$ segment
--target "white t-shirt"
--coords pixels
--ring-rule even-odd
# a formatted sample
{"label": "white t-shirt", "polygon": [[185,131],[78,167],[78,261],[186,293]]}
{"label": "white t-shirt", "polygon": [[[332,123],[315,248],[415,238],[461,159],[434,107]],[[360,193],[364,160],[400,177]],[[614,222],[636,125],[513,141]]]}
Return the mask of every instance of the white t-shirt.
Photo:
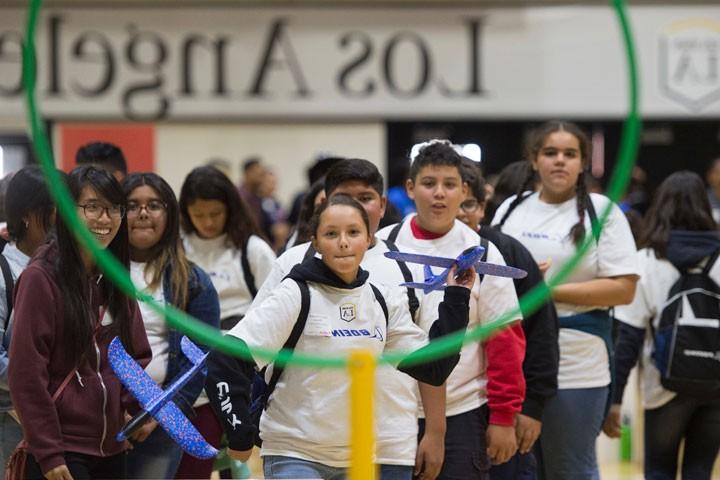
{"label": "white t-shirt", "polygon": [[[263,440],[261,455],[282,455],[314,461],[335,467],[349,467],[349,378],[346,371],[339,369],[294,367],[286,367],[269,401],[260,423],[261,436]],[[381,284],[376,285],[385,299],[389,313],[387,324],[381,307],[368,283],[353,289],[344,289],[308,282],[311,298],[306,326],[295,348],[294,352],[333,357],[346,356],[352,349],[363,348],[378,356],[383,351],[411,352],[427,344],[427,335],[411,321],[404,295],[399,295]],[[250,347],[278,351],[287,340],[299,314],[301,301],[299,288],[294,280],[286,279],[260,303],[254,306],[247,314],[228,334],[242,338]],[[375,423],[379,429],[389,420],[389,415],[378,407]],[[268,362],[263,358],[254,358],[260,368]]]}
{"label": "white t-shirt", "polygon": [[[157,384],[162,385],[165,380],[167,371],[169,345],[168,340],[168,328],[164,317],[144,302],[138,302],[148,340],[152,353],[152,358],[145,370]],[[131,261],[130,270],[132,280],[137,289],[151,295],[155,302],[165,306],[164,288],[162,282],[153,290],[149,289],[147,279],[152,277],[152,272],[145,273],[146,263],[142,263]]]}
{"label": "white t-shirt", "polygon": [[[446,415],[451,416],[461,414],[478,408],[487,402],[486,356],[481,342],[470,342],[462,348],[459,362],[447,380],[447,394]],[[468,331],[482,324],[495,320],[508,311],[518,308],[518,301],[512,279],[486,275],[481,283],[477,277],[471,292]],[[416,239],[411,230],[409,217],[403,223],[395,242],[401,251],[431,255],[439,255],[454,258],[467,248],[479,245],[480,239],[477,233],[462,223],[456,220],[451,230],[442,237],[431,240]],[[429,331],[438,314],[438,307],[444,296],[443,290],[437,290],[423,296],[423,306],[418,323],[425,331]],[[488,262],[505,265],[504,259],[495,246],[490,242],[487,257]],[[388,226],[377,233],[377,238],[387,238],[393,226]]]}
{"label": "white t-shirt", "polygon": [[[225,234],[213,239],[203,239],[194,234],[190,234],[183,239],[188,259],[195,263],[208,274],[218,294],[220,303],[220,318],[224,319],[235,315],[244,315],[252,303],[253,299],[245,281],[242,265],[242,252],[231,245]],[[248,242],[246,255],[254,278],[255,287],[259,290],[270,272],[276,257],[270,246],[263,240],[256,236],[251,236]]]}
{"label": "white t-shirt", "polygon": [[[552,264],[545,276],[550,279],[576,254],[576,247],[568,234],[578,220],[576,197],[556,205],[539,200],[539,193],[533,193],[515,208],[503,226],[501,231],[518,239],[531,253],[538,263],[552,258]],[[637,274],[636,247],[627,220],[619,208],[614,203],[599,239],[599,243],[593,242],[588,252],[563,283],[582,282],[594,279]],[[609,362],[606,347],[602,339],[594,335],[574,329],[561,328],[559,334],[560,359],[558,379],[559,389],[602,387],[610,383]],[[561,317],[607,307],[577,305],[555,302],[558,314]],[[598,218],[602,215],[611,200],[598,194],[590,194]],[[507,199],[498,209],[493,220],[493,225],[499,223],[515,196]],[[584,222],[588,233],[591,227],[589,216],[586,211]]]}
{"label": "white t-shirt", "polygon": [[[378,365],[376,377],[376,411],[383,414],[375,416],[378,420],[376,431],[376,462],[380,464],[414,466],[417,443],[418,424],[417,406],[418,402],[417,383],[413,378],[388,365]],[[376,285],[385,285],[394,295],[405,296],[405,304],[407,309],[407,290],[398,285],[405,281],[396,262],[389,260],[383,255],[388,249],[384,242],[379,240],[364,256],[361,267],[369,273],[369,281]],[[287,250],[276,261],[271,272],[263,286],[259,291],[251,310],[262,303],[264,298],[268,298],[295,265],[302,262],[310,244],[305,243]],[[417,267],[407,263],[412,275],[416,278]],[[418,301],[422,300],[422,291],[415,290]]]}
{"label": "white t-shirt", "polygon": [[[660,407],[674,398],[676,394],[663,388],[660,381],[660,373],[651,357],[653,350],[653,344],[650,321],[656,329],[659,323],[659,318],[671,288],[681,275],[679,271],[667,260],[657,258],[653,249],[642,249],[638,254],[638,259],[641,275],[633,302],[629,305],[615,307],[615,315],[617,319],[633,327],[646,329],[646,335],[642,358],[642,376],[643,406],[647,409],[652,409]],[[720,262],[716,262],[710,270],[709,275],[715,282],[720,283]]]}

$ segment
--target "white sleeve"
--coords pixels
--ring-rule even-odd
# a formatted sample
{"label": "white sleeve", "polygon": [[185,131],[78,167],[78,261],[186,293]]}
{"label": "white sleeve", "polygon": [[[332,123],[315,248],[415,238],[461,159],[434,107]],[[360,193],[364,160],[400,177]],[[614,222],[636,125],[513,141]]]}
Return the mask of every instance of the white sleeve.
{"label": "white sleeve", "polygon": [[655,305],[651,278],[653,275],[648,274],[652,264],[655,260],[648,249],[637,253],[637,262],[641,275],[636,287],[636,292],[633,301],[627,305],[619,305],[614,307],[614,315],[616,319],[631,326],[638,328],[647,328],[656,314],[657,305]]}
{"label": "white sleeve", "polygon": [[[246,316],[231,329],[228,334],[239,338],[246,342],[251,349],[263,349],[275,353],[279,351],[288,339],[297,320],[301,306],[301,296],[299,288],[294,280],[286,279],[261,303],[249,311]],[[252,354],[256,363],[261,369],[273,359]]]}
{"label": "white sleeve", "polygon": [[[597,248],[598,258],[598,277],[604,278],[617,276],[638,274],[637,257],[637,249],[626,217],[617,205],[612,203],[609,215],[600,235]],[[601,205],[594,201],[598,217],[602,215],[607,204],[603,201]]]}
{"label": "white sleeve", "polygon": [[378,287],[386,300],[389,314],[385,350],[391,352],[397,352],[410,353],[428,344],[428,337],[425,331],[413,322],[407,304],[406,293],[404,289],[393,289]]}
{"label": "white sleeve", "polygon": [[285,251],[280,257],[273,259],[270,270],[261,286],[259,285],[258,293],[254,299],[250,309],[262,303],[282,281],[295,265],[302,263],[309,244],[302,244]]}
{"label": "white sleeve", "polygon": [[[519,303],[512,278],[501,277],[490,275],[484,275],[483,279],[480,283],[479,294],[477,302],[478,312],[480,322],[484,324],[497,319],[502,315],[514,309],[518,309]],[[506,265],[504,258],[493,243],[489,242],[487,262],[502,265]],[[518,312],[514,318],[521,321],[522,315]]]}
{"label": "white sleeve", "polygon": [[270,246],[264,240],[254,235],[248,240],[248,251],[246,253],[254,278],[257,290],[263,285],[271,271],[276,259],[276,255]]}

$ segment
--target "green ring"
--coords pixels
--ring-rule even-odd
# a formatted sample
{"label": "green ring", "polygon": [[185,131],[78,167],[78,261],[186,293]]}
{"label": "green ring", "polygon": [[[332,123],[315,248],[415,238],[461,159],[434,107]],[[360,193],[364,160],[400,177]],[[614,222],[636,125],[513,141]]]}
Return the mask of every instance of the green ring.
{"label": "green ring", "polygon": [[[36,103],[35,91],[36,79],[35,33],[42,0],[31,0],[27,20],[25,40],[23,47],[23,83],[27,104],[27,112],[33,146],[49,184],[51,193],[57,202],[60,215],[67,222],[78,240],[89,249],[103,272],[126,293],[146,303],[165,317],[170,325],[200,342],[229,354],[249,360],[251,352],[255,357],[308,367],[324,367],[345,368],[348,363],[347,357],[322,357],[283,351],[279,353],[263,349],[248,349],[233,337],[221,335],[218,331],[176,309],[159,304],[148,295],[136,290],[126,270],[111,254],[100,248],[93,236],[80,220],[75,210],[74,202],[55,168],[52,152]],[[618,164],[613,172],[607,193],[610,199],[616,202],[627,186],[638,148],[641,122],[639,115],[639,85],[635,49],[624,0],[610,0],[621,27],[627,61],[629,90],[629,109],[623,128]],[[464,344],[485,339],[518,316],[519,310],[515,309],[501,315],[498,319],[465,332],[460,332],[432,342],[423,353],[388,353],[381,356],[379,360],[394,363],[404,360],[411,364],[418,364],[451,354]],[[549,298],[551,288],[561,282],[574,270],[593,242],[593,235],[587,235],[576,253],[545,286],[538,286],[520,299],[520,309],[525,312],[532,312]],[[593,229],[599,233],[612,208],[611,203],[600,215],[600,225]]]}

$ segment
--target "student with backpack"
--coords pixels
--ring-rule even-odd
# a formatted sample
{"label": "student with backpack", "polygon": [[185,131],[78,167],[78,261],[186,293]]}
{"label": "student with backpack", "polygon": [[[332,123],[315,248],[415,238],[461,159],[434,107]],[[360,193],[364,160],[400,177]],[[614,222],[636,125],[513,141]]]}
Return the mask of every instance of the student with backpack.
{"label": "student with backpack", "polygon": [[[181,225],[184,235],[184,244],[188,259],[208,273],[218,295],[220,303],[220,329],[227,332],[243,318],[257,292],[271,270],[275,256],[270,246],[261,238],[259,230],[233,183],[217,167],[203,166],[194,169],[188,174],[182,186],[179,200]],[[196,415],[194,424],[211,444],[219,445],[222,434],[222,429],[208,402],[207,396],[203,392],[195,403]],[[210,478],[214,460],[200,460],[185,454],[177,473],[177,478]]]}
{"label": "student with backpack", "polygon": [[[595,450],[596,438],[601,429],[606,410],[611,380],[611,319],[608,308],[632,302],[637,279],[636,248],[627,220],[615,204],[599,236],[595,236],[588,253],[565,281],[553,289],[552,294],[560,321],[559,341],[560,357],[557,395],[545,403],[540,440],[542,470],[547,479],[593,479],[599,476]],[[547,122],[533,132],[528,147],[528,159],[533,168],[516,195],[507,199],[498,209],[492,223],[523,243],[550,278],[572,258],[600,212],[605,210],[610,201],[602,195],[587,193],[585,177],[591,157],[591,145],[586,135],[574,124],[563,122]],[[536,174],[540,182],[539,192],[525,191],[535,182]]]}
{"label": "student with backpack", "polygon": [[[186,258],[179,231],[179,207],[173,190],[161,177],[153,173],[132,173],[124,179],[123,188],[127,198],[127,214],[130,248],[130,273],[136,288],[150,294],[158,303],[170,305],[215,328],[219,328],[220,308],[217,293],[208,275]],[[127,478],[174,478],[183,453],[181,449],[152,418],[133,437],[134,447],[127,455]],[[164,389],[193,366],[180,349],[182,334],[168,325],[165,318],[145,303],[139,303],[153,357],[145,371]],[[198,373],[179,391],[173,400],[190,419],[194,417],[193,405],[205,385],[205,375]]]}
{"label": "student with backpack", "polygon": [[[379,284],[368,282],[369,274],[359,266],[371,242],[368,214],[360,204],[347,195],[339,194],[330,197],[318,210],[313,218],[313,246],[322,258],[311,256],[293,268],[288,276],[229,333],[252,347],[279,351],[294,334],[298,334],[293,351],[316,355],[343,356],[358,348],[366,349],[376,355],[386,351],[412,352],[424,347],[429,339],[426,333],[413,323],[406,305],[406,296]],[[284,368],[260,421],[265,478],[312,478],[335,479],[344,478],[350,459],[349,442],[348,375],[343,369],[319,369],[289,365]],[[255,434],[247,419],[247,385],[254,363],[234,360],[238,376],[218,375],[211,361],[209,393],[225,421],[231,448],[249,453]],[[448,276],[448,283],[431,338],[464,329],[467,324],[469,289],[476,275],[473,270],[466,271],[456,281],[454,268]],[[457,354],[425,364],[409,367],[399,364],[398,369],[422,381],[436,385],[441,385],[459,359]],[[255,363],[260,367],[267,365],[267,359],[255,357]],[[392,412],[377,411],[381,417]],[[386,384],[377,384],[378,389],[386,388]]]}
{"label": "student with backpack", "polygon": [[2,327],[2,342],[0,346],[0,436],[2,443],[0,462],[4,466],[15,448],[22,439],[22,430],[14,414],[8,386],[9,349],[11,336],[11,315],[13,308],[13,290],[15,282],[37,249],[44,243],[55,222],[55,205],[39,166],[26,166],[14,174],[8,185],[5,197],[6,218],[10,242],[5,245],[0,256],[0,284],[4,293],[0,295],[0,327]]}
{"label": "student with backpack", "polygon": [[[681,171],[672,174],[660,185],[646,216],[639,255],[641,277],[633,303],[616,308],[615,316],[620,322],[616,344],[615,360],[617,384],[613,399],[614,403],[605,426],[605,431],[612,436],[620,436],[620,407],[629,372],[640,357],[643,366],[642,383],[644,414],[644,475],[649,480],[675,479],[679,472],[683,479],[710,479],[720,448],[720,273],[720,238],[704,188],[702,179],[693,172]],[[684,440],[682,459],[679,451]]]}
{"label": "student with backpack", "polygon": [[[481,343],[475,342],[463,346],[459,364],[447,381],[445,449],[444,463],[439,478],[448,479],[487,478],[491,463],[504,463],[515,454],[517,447],[514,424],[523,402],[525,386],[522,370],[525,342],[519,321]],[[469,248],[478,246],[481,240],[477,233],[454,218],[468,191],[461,174],[462,158],[448,141],[434,140],[422,146],[411,164],[407,189],[417,208],[417,214],[401,223],[381,229],[377,236],[395,242],[401,251],[453,257]],[[478,276],[472,286],[469,329],[496,319],[519,306],[511,279],[487,275],[481,280]],[[428,332],[442,296],[438,291],[423,296],[423,309],[419,324]],[[487,243],[487,262],[505,264],[504,259],[493,244]],[[421,418],[419,431],[424,432],[426,424]]]}
{"label": "student with backpack", "polygon": [[[377,410],[388,413],[378,419],[376,449],[381,479],[411,479],[414,473],[426,480],[433,480],[440,471],[444,454],[445,417],[444,412],[444,388],[420,383],[419,395],[429,414],[429,425],[418,446],[416,441],[418,433],[417,410],[418,400],[418,382],[390,366],[381,364],[377,381],[382,387],[377,394]],[[368,272],[370,281],[376,284],[383,284],[399,295],[405,295],[407,307],[414,321],[418,321],[421,308],[422,291],[398,286],[404,282],[422,279],[422,274],[417,265],[391,261],[384,256],[385,252],[398,249],[393,243],[375,237],[387,203],[384,193],[384,179],[375,165],[365,159],[344,159],[335,164],[328,172],[324,180],[324,194],[331,196],[338,194],[346,194],[358,201],[367,212],[372,240],[360,266]],[[292,248],[279,257],[266,281],[260,290],[252,308],[258,305],[278,286],[295,265],[316,254],[311,242]]]}
{"label": "student with backpack", "polygon": [[[545,403],[556,394],[559,359],[557,312],[552,302],[548,301],[533,312],[523,312],[522,325],[526,340],[526,351],[523,363],[523,371],[526,383],[526,394],[521,413],[517,417],[515,428],[518,445],[518,452],[509,462],[491,467],[490,476],[492,480],[530,480],[536,478],[537,464],[532,449],[541,432],[543,411]],[[463,177],[468,185],[468,194],[458,210],[457,218],[494,244],[508,263],[527,272],[527,276],[513,281],[517,295],[521,298],[544,281],[541,271],[530,253],[518,240],[487,225],[480,225],[484,215],[485,201],[485,183],[480,170],[476,163],[466,158],[463,161]]]}

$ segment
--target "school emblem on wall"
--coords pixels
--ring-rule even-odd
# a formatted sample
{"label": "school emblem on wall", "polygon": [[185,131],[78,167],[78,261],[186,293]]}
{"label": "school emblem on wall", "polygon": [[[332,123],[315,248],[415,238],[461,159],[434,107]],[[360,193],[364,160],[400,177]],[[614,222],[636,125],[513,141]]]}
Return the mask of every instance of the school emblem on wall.
{"label": "school emblem on wall", "polygon": [[356,305],[349,303],[347,304],[340,305],[340,318],[346,322],[350,322],[356,319]]}
{"label": "school emblem on wall", "polygon": [[663,95],[672,100],[681,104],[691,111],[698,112],[720,99],[720,22],[708,19],[699,18],[675,22],[661,32],[659,39],[658,54],[660,89]]}

